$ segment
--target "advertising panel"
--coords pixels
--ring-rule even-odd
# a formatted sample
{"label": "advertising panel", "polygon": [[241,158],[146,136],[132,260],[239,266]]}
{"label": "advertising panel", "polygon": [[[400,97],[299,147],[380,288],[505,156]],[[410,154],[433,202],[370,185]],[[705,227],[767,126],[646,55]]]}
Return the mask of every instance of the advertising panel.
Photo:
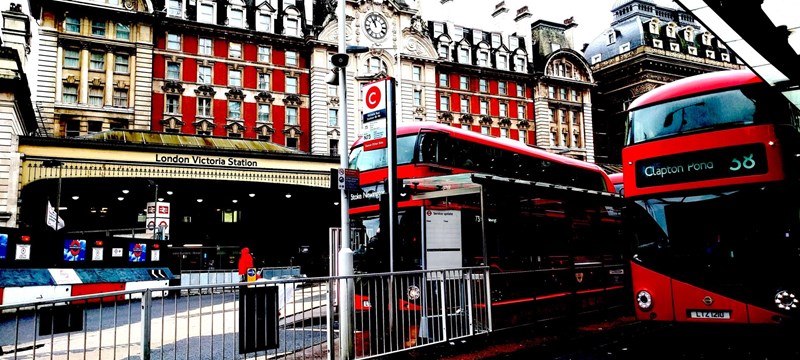
{"label": "advertising panel", "polygon": [[130,243],[129,250],[129,262],[142,262],[146,261],[146,243]]}
{"label": "advertising panel", "polygon": [[86,240],[78,239],[65,239],[64,242],[64,261],[84,261],[86,254]]}

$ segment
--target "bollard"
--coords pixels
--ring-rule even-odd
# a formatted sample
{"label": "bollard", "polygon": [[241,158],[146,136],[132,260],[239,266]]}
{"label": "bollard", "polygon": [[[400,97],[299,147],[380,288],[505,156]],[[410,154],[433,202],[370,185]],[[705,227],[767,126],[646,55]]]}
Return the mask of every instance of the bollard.
{"label": "bollard", "polygon": [[339,253],[339,275],[348,277],[340,279],[339,304],[340,354],[340,359],[345,360],[349,360],[354,359],[352,312],[354,308],[354,286],[352,277],[354,273],[353,266],[353,251],[349,248],[342,248]]}
{"label": "bollard", "polygon": [[150,360],[151,351],[150,346],[151,337],[152,303],[152,294],[150,288],[144,290],[141,301],[141,360]]}

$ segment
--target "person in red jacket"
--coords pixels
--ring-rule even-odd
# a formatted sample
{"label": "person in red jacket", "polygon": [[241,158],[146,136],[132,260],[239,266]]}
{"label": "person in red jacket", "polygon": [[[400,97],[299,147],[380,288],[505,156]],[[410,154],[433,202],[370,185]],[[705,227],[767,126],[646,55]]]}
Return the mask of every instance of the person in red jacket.
{"label": "person in red jacket", "polygon": [[247,269],[254,267],[253,259],[251,255],[248,247],[241,248],[241,253],[238,264],[238,272],[242,281],[247,281]]}

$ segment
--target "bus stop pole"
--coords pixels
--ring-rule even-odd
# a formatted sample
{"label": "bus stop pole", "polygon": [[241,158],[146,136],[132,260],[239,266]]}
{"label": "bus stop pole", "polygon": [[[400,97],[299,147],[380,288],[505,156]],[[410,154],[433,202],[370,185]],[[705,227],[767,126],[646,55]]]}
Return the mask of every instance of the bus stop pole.
{"label": "bus stop pole", "polygon": [[[354,307],[353,274],[353,254],[350,247],[349,208],[349,200],[346,188],[341,190],[341,248],[338,254],[339,264],[338,268],[339,276],[351,276],[340,280],[340,286],[338,296],[340,340],[340,359],[345,360],[354,359],[353,334],[351,323],[351,311]],[[345,65],[339,69],[339,94],[340,100],[339,119],[341,136],[339,144],[340,154],[340,166],[343,170],[348,168],[349,144],[348,136],[347,111],[347,70]],[[346,38],[346,0],[338,0],[338,43],[339,53],[345,54],[347,49]],[[329,349],[333,349],[333,344],[329,344]]]}

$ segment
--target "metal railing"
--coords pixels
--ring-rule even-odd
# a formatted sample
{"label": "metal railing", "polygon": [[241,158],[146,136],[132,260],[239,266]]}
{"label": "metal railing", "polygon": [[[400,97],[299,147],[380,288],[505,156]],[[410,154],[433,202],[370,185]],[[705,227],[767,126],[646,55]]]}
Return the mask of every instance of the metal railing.
{"label": "metal railing", "polygon": [[[334,291],[342,279],[355,283],[351,297],[358,302],[349,320],[356,332],[353,358],[370,358],[490,331],[490,307],[487,302],[489,292],[487,268],[459,269],[316,278],[290,278],[241,283],[181,286],[131,291],[122,291],[49,300],[26,304],[0,306],[0,359],[184,359],[317,358],[340,359],[337,306]],[[154,298],[155,291],[165,296]]]}

